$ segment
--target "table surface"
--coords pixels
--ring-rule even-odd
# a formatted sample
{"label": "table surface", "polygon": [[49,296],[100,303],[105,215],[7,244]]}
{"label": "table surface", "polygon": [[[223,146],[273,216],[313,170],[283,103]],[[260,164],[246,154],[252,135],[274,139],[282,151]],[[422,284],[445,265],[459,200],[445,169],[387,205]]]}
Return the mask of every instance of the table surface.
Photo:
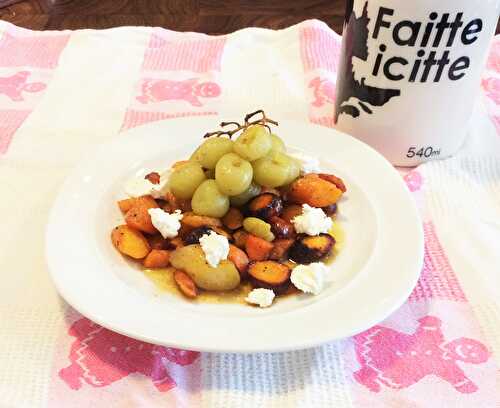
{"label": "table surface", "polygon": [[212,34],[224,34],[246,27],[253,26],[277,29],[286,27],[307,19],[316,18],[324,21],[337,32],[341,32],[344,12],[344,0],[179,0],[160,0],[156,1],[140,0],[23,0],[2,8],[2,4],[10,3],[14,0],[0,0],[0,19],[6,20],[23,27],[39,30],[49,30],[92,28],[101,29],[126,25],[159,26],[179,31],[194,31]]}

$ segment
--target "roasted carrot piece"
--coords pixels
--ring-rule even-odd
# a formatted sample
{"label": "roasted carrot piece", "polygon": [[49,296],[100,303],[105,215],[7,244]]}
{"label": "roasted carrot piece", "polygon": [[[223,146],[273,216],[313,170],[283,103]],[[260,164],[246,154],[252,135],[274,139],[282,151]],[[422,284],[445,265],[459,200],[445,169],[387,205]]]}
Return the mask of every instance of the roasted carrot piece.
{"label": "roasted carrot piece", "polygon": [[278,239],[274,241],[273,242],[273,248],[270,254],[269,258],[272,260],[283,260],[287,258],[289,248],[293,245],[294,241],[293,239]]}
{"label": "roasted carrot piece", "polygon": [[180,291],[186,296],[190,298],[196,298],[198,293],[197,292],[197,288],[192,278],[188,274],[183,271],[179,270],[175,270],[174,275],[174,279]]}
{"label": "roasted carrot piece", "polygon": [[250,260],[257,261],[262,261],[268,259],[271,252],[273,248],[273,244],[261,238],[251,234],[248,234],[248,238],[247,238],[245,246],[247,254]]}
{"label": "roasted carrot piece", "polygon": [[138,201],[125,215],[125,220],[126,224],[133,228],[137,229],[143,232],[151,234],[157,233],[156,228],[152,225],[151,217],[148,212],[149,209],[158,207],[156,201],[152,198],[152,202]]}
{"label": "roasted carrot piece", "polygon": [[147,237],[147,239],[151,248],[160,250],[165,249],[168,247],[168,241],[165,239],[159,234],[154,234],[156,235],[151,235]]}
{"label": "roasted carrot piece", "polygon": [[234,245],[230,245],[229,248],[228,260],[234,263],[240,274],[242,278],[247,275],[247,268],[249,261],[247,254],[243,250],[239,248]]}
{"label": "roasted carrot piece", "polygon": [[285,207],[281,215],[281,218],[285,220],[285,221],[292,222],[293,218],[297,216],[302,214],[302,206],[297,204],[292,204],[285,206]]}
{"label": "roasted carrot piece", "polygon": [[[190,212],[192,211],[191,204],[191,200],[176,198],[171,192],[167,191],[164,198],[167,202],[168,207],[165,206],[165,211],[170,212],[174,212],[176,210],[180,210],[184,213]],[[166,208],[168,208],[168,211],[167,210]]]}
{"label": "roasted carrot piece", "polygon": [[345,184],[342,179],[332,174],[320,173],[317,175],[322,179],[334,184],[334,185],[344,193],[346,192],[346,188]]}
{"label": "roasted carrot piece", "polygon": [[288,289],[291,270],[287,265],[271,260],[263,261],[252,262],[249,264],[248,271],[251,281],[255,286],[265,288],[271,289],[278,294],[285,292]]}
{"label": "roasted carrot piece", "polygon": [[248,215],[266,220],[274,216],[279,216],[283,209],[283,201],[280,196],[272,193],[262,193],[255,197],[248,203],[247,208]]}
{"label": "roasted carrot piece", "polygon": [[292,238],[296,235],[294,226],[292,223],[285,220],[277,216],[274,216],[270,218],[271,229],[274,235],[278,238]]}
{"label": "roasted carrot piece", "polygon": [[241,212],[237,209],[233,207],[231,208],[230,208],[226,214],[222,219],[223,224],[229,229],[234,230],[235,230],[242,227],[243,222],[243,218],[244,218]]}
{"label": "roasted carrot piece", "polygon": [[129,211],[134,205],[143,203],[146,205],[150,205],[152,209],[153,208],[158,206],[154,198],[148,195],[144,195],[146,196],[128,198],[128,199],[119,200],[117,203],[122,213],[125,213]]}
{"label": "roasted carrot piece", "polygon": [[343,193],[336,185],[319,177],[317,174],[309,174],[296,180],[291,186],[287,196],[290,201],[297,204],[304,204],[306,203],[314,207],[325,207],[335,203],[339,200]]}
{"label": "roasted carrot piece", "polygon": [[246,242],[249,234],[243,229],[239,229],[233,233],[233,236],[234,244],[241,249],[245,249],[246,245]]}
{"label": "roasted carrot piece", "polygon": [[335,240],[330,234],[322,233],[316,236],[308,236],[304,234],[299,235],[289,251],[290,259],[298,263],[307,264],[319,261],[329,255],[335,243]]}
{"label": "roasted carrot piece", "polygon": [[152,249],[150,253],[144,259],[143,263],[144,267],[149,268],[160,268],[167,267],[169,264],[170,251],[166,250],[156,249]]}
{"label": "roasted carrot piece", "polygon": [[184,246],[184,243],[182,239],[178,236],[174,238],[168,240],[168,246],[171,248],[176,249]]}
{"label": "roasted carrot piece", "polygon": [[194,214],[195,213],[185,212],[182,221],[181,219],[181,224],[185,225],[189,227],[194,228],[206,226],[213,227],[211,226],[218,227],[222,227],[221,219],[207,216],[202,216]]}

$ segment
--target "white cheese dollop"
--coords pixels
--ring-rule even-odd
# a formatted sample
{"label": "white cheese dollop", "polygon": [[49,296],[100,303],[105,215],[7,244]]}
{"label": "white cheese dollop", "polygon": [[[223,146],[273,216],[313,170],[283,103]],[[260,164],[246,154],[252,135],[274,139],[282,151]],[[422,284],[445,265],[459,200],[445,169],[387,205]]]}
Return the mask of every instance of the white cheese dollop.
{"label": "white cheese dollop", "polygon": [[154,198],[161,198],[165,195],[168,190],[168,182],[172,171],[168,170],[160,174],[160,180],[159,184],[153,184],[143,176],[139,176],[133,177],[126,182],[125,187],[125,193],[131,197],[138,197],[146,195],[150,195]]}
{"label": "white cheese dollop", "polygon": [[308,265],[299,265],[294,268],[291,274],[291,281],[295,287],[306,293],[311,293],[315,295],[319,294],[323,289],[325,280],[325,276],[328,269],[324,263],[318,262],[316,263],[312,263]]}
{"label": "white cheese dollop", "polygon": [[245,299],[249,303],[258,305],[262,308],[269,307],[273,302],[275,295],[273,291],[269,289],[259,288],[252,290]]}
{"label": "white cheese dollop", "polygon": [[287,154],[297,160],[300,164],[301,168],[301,173],[303,174],[320,172],[320,165],[319,161],[316,157],[307,155],[301,152],[292,152]]}
{"label": "white cheese dollop", "polygon": [[217,267],[221,260],[226,260],[229,253],[229,244],[228,239],[224,236],[218,234],[211,230],[209,234],[204,234],[199,240],[201,247],[205,254],[205,257],[210,266]]}
{"label": "white cheese dollop", "polygon": [[317,235],[321,233],[327,233],[331,229],[333,222],[331,218],[327,216],[321,208],[312,207],[307,204],[302,204],[302,214],[297,216],[292,219],[295,229],[297,233],[304,233],[308,235],[313,236]]}
{"label": "white cheese dollop", "polygon": [[168,213],[163,210],[159,208],[152,208],[147,210],[150,215],[152,223],[155,228],[159,231],[163,238],[173,238],[177,236],[178,232],[181,227],[180,221],[183,217],[180,210],[177,210],[173,213]]}

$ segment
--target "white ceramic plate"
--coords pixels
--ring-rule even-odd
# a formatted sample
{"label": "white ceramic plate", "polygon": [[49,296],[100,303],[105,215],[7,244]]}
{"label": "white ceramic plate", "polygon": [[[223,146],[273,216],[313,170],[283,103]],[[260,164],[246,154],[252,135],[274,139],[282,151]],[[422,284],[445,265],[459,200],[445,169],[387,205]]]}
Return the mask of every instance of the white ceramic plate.
{"label": "white ceramic plate", "polygon": [[286,298],[265,310],[237,304],[192,303],[173,293],[160,292],[139,268],[119,255],[110,242],[110,231],[114,226],[124,222],[115,202],[123,196],[124,181],[146,169],[165,168],[174,162],[188,157],[206,131],[217,129],[220,119],[214,117],[164,121],[136,128],[101,146],[96,153],[82,162],[67,179],[52,209],[47,231],[47,257],[53,280],[64,299],[84,315],[107,328],[147,342],[201,351],[236,352],[280,351],[310,347],[331,340],[356,334],[384,319],[405,301],[417,281],[423,260],[423,233],[415,205],[400,176],[383,157],[364,144],[349,136],[327,128],[291,121],[282,121],[277,131],[288,145],[319,157],[324,172],[331,171],[345,179],[348,192],[339,204],[338,221],[346,234],[342,250],[331,265],[331,272],[325,290],[318,296],[301,295]]}

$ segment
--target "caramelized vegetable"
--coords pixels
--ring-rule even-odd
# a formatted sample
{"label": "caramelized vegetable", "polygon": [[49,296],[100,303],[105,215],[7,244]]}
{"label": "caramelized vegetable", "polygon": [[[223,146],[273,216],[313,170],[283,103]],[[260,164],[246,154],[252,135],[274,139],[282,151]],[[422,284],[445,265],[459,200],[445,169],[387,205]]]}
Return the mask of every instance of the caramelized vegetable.
{"label": "caramelized vegetable", "polygon": [[129,211],[134,205],[138,204],[143,203],[148,206],[152,206],[149,208],[155,208],[153,207],[158,205],[157,204],[155,200],[149,195],[144,195],[146,196],[136,197],[120,200],[117,203],[122,213],[125,213]]}
{"label": "caramelized vegetable", "polygon": [[274,235],[278,238],[292,238],[296,235],[294,227],[292,223],[285,220],[277,216],[274,216],[270,218],[271,229]]}
{"label": "caramelized vegetable", "polygon": [[322,179],[334,184],[336,187],[344,193],[346,192],[346,187],[342,179],[332,174],[319,173],[318,176]]}
{"label": "caramelized vegetable", "polygon": [[241,249],[245,249],[246,245],[246,242],[249,234],[243,229],[239,229],[239,230],[233,233],[233,235],[234,245]]}
{"label": "caramelized vegetable", "polygon": [[152,223],[150,213],[149,215],[148,210],[152,208],[157,208],[158,206],[154,199],[152,199],[152,202],[138,201],[125,215],[125,221],[127,225],[140,231],[150,234],[154,234],[158,232]]}
{"label": "caramelized vegetable", "polygon": [[199,244],[195,244],[179,248],[172,252],[170,258],[170,262],[172,266],[185,272],[193,279],[197,287],[207,290],[218,291],[231,290],[235,288],[239,285],[241,280],[240,275],[234,263],[228,260],[224,260],[220,261],[217,267],[213,267],[208,264],[203,250]]}
{"label": "caramelized vegetable", "polygon": [[259,237],[255,236],[249,233],[248,235],[245,246],[246,251],[248,256],[250,260],[256,261],[260,261],[267,260],[273,248],[273,244]]}
{"label": "caramelized vegetable", "polygon": [[171,249],[175,249],[180,248],[184,246],[184,243],[182,239],[178,236],[168,240],[168,248]]}
{"label": "caramelized vegetable", "polygon": [[168,212],[173,212],[176,210],[181,210],[181,212],[186,213],[190,212],[192,211],[191,204],[191,200],[189,199],[183,199],[176,197],[170,192],[169,191],[165,194],[165,198],[167,202],[168,206],[164,206],[164,210]]}
{"label": "caramelized vegetable", "polygon": [[210,227],[204,226],[203,227],[199,227],[192,230],[186,235],[184,237],[183,241],[185,245],[198,244],[200,239],[203,235],[208,234],[212,231],[213,231]]}
{"label": "caramelized vegetable", "polygon": [[152,249],[156,249],[161,250],[169,248],[169,244],[168,240],[164,239],[160,234],[154,234],[156,235],[151,235],[147,237],[147,239],[151,248]]}
{"label": "caramelized vegetable", "polygon": [[274,260],[284,260],[288,258],[288,251],[295,241],[292,239],[278,239],[273,242],[273,248],[270,254],[269,259]]}
{"label": "caramelized vegetable", "polygon": [[143,265],[147,268],[160,268],[167,267],[169,263],[170,251],[166,250],[156,249],[152,249],[150,253],[146,257],[143,261]]}
{"label": "caramelized vegetable", "polygon": [[277,195],[272,193],[263,193],[252,199],[248,204],[247,209],[248,215],[266,220],[269,219],[273,216],[279,216],[283,209],[283,202],[281,198]]}
{"label": "caramelized vegetable", "polygon": [[281,218],[288,222],[292,222],[293,218],[297,216],[302,214],[302,206],[297,204],[290,204],[286,206],[285,207],[281,215]]}
{"label": "caramelized vegetable", "polygon": [[175,270],[174,275],[174,279],[180,291],[186,296],[190,298],[197,298],[197,289],[195,283],[191,277],[186,273],[180,270]]}
{"label": "caramelized vegetable", "polygon": [[241,212],[241,211],[236,208],[232,207],[233,208],[230,208],[226,214],[222,219],[223,224],[229,229],[231,230],[235,230],[239,228],[243,225],[243,216]]}
{"label": "caramelized vegetable", "polygon": [[212,226],[213,227],[209,227],[218,234],[224,236],[228,239],[229,242],[233,242],[233,237],[231,233],[220,227]]}
{"label": "caramelized vegetable", "polygon": [[126,225],[121,225],[112,229],[111,238],[113,244],[122,254],[127,255],[135,259],[141,259],[147,256],[150,251],[150,247],[148,242],[142,233]]}
{"label": "caramelized vegetable", "polygon": [[194,228],[206,226],[211,227],[221,227],[223,222],[218,218],[197,215],[193,213],[185,213],[182,220],[181,219],[181,224],[185,225],[189,227]]}
{"label": "caramelized vegetable", "polygon": [[290,259],[298,263],[307,264],[319,261],[329,255],[335,243],[334,238],[328,234],[322,233],[316,236],[310,236],[303,234],[299,235],[294,243],[291,247],[289,253]]}
{"label": "caramelized vegetable", "polygon": [[156,172],[151,172],[145,176],[145,179],[149,181],[150,183],[155,184],[155,185],[160,183],[160,174]]}
{"label": "caramelized vegetable", "polygon": [[291,186],[287,196],[290,201],[297,204],[304,204],[306,203],[313,207],[325,207],[335,203],[339,200],[343,193],[336,185],[321,178],[315,174],[309,174],[296,180]]}
{"label": "caramelized vegetable", "polygon": [[228,260],[234,263],[240,274],[241,279],[242,278],[246,277],[247,273],[247,268],[249,261],[247,254],[242,250],[234,245],[230,245],[229,249]]}
{"label": "caramelized vegetable", "polygon": [[278,294],[283,293],[287,290],[290,283],[290,278],[291,270],[287,265],[271,260],[263,261],[251,262],[248,268],[248,272],[250,279],[254,286],[261,288],[271,289]]}

